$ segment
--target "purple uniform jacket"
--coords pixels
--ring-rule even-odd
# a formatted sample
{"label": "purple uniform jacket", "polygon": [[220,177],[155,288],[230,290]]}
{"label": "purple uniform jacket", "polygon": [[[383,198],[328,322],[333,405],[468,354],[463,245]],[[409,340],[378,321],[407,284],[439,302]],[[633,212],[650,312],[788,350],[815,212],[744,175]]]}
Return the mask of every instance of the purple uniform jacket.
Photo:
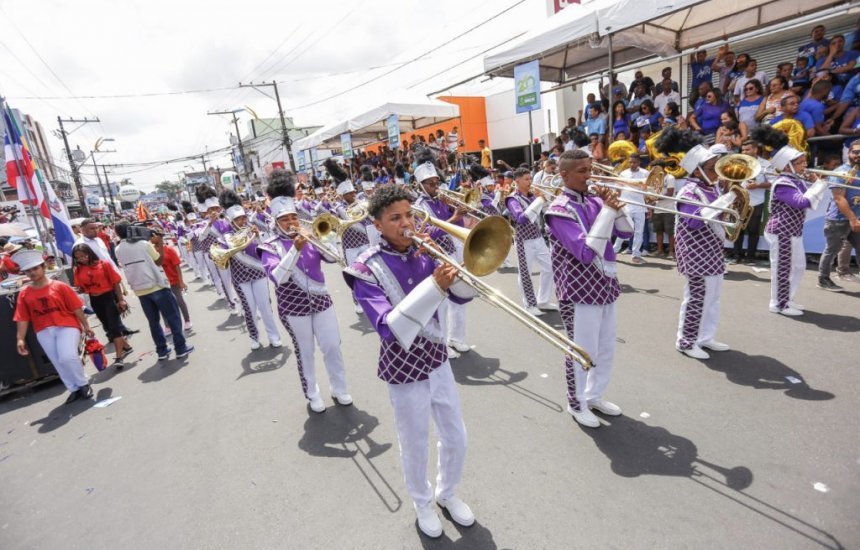
{"label": "purple uniform jacket", "polygon": [[807,189],[806,182],[795,174],[783,173],[774,181],[771,192],[770,207],[770,215],[765,231],[774,235],[790,237],[801,237],[806,211],[811,205],[810,200],[804,197],[804,193]]}
{"label": "purple uniform jacket", "polygon": [[[420,194],[415,206],[419,209],[429,213],[430,215],[443,221],[446,221],[452,217],[454,213],[454,209],[438,198],[431,198],[428,194]],[[454,254],[455,248],[453,238],[443,230],[434,226],[429,225],[425,230],[428,235],[448,254]],[[464,226],[462,218],[452,224],[460,226]]]}
{"label": "purple uniform jacket", "polygon": [[[693,277],[700,277],[720,275],[725,271],[723,256],[724,230],[720,227],[713,227],[704,221],[678,215],[676,222],[676,250],[678,271],[683,275]],[[718,198],[719,192],[717,188],[695,178],[687,178],[686,183],[681,188],[678,197],[709,204]],[[685,214],[701,215],[702,207],[678,202],[678,209]]]}
{"label": "purple uniform jacket", "polygon": [[495,196],[487,193],[483,193],[481,199],[481,204],[480,208],[485,214],[493,216],[500,216],[501,212],[496,204],[494,204]]}
{"label": "purple uniform jacket", "polygon": [[[602,200],[596,196],[566,189],[553,202],[545,214],[551,251],[553,277],[558,297],[561,301],[592,305],[602,305],[614,303],[620,294],[620,286],[615,273],[615,254],[611,241],[607,241],[602,260],[586,243],[586,237],[603,206]],[[619,238],[629,238],[631,234],[614,229],[613,233]]]}
{"label": "purple uniform jacket", "polygon": [[[436,315],[420,333],[408,349],[403,349],[387,325],[387,317],[395,305],[424,280],[431,276],[436,266],[433,260],[424,254],[417,254],[416,248],[412,247],[405,253],[397,252],[383,240],[362,253],[353,264],[344,270],[344,277],[381,339],[381,343],[377,374],[380,379],[391,384],[401,384],[428,379],[429,373],[447,361],[447,346]],[[449,294],[449,300],[462,304],[468,301]]]}
{"label": "purple uniform jacket", "polygon": [[310,243],[306,243],[302,249],[298,260],[287,280],[280,284],[275,279],[272,273],[293,246],[292,240],[278,236],[267,240],[257,248],[264,269],[274,283],[280,316],[306,316],[324,311],[333,305],[327,290],[321,264],[322,260],[332,264],[334,262],[322,254]]}
{"label": "purple uniform jacket", "polygon": [[[362,222],[356,223],[349,226],[342,234],[342,245],[344,250],[364,247],[369,245],[370,243],[367,231],[367,225],[372,223],[368,216]],[[335,210],[337,217],[343,221],[348,221],[350,217],[347,211],[348,205],[344,202],[339,204]]]}
{"label": "purple uniform jacket", "polygon": [[[242,251],[231,257],[229,263],[232,279],[235,284],[240,284],[265,278],[266,274],[258,252],[258,242],[256,238]],[[226,237],[235,232],[231,227],[231,231],[224,236]],[[226,247],[226,242],[221,245]]]}
{"label": "purple uniform jacket", "polygon": [[536,223],[532,223],[524,212],[537,197],[534,195],[523,195],[517,191],[513,193],[506,199],[505,204],[510,215],[516,226],[516,233],[515,238],[522,241],[541,238],[540,226]]}
{"label": "purple uniform jacket", "polygon": [[203,244],[203,231],[207,228],[207,224],[204,222],[197,222],[191,226],[190,231],[190,238],[192,245],[192,250],[196,252],[204,251]]}

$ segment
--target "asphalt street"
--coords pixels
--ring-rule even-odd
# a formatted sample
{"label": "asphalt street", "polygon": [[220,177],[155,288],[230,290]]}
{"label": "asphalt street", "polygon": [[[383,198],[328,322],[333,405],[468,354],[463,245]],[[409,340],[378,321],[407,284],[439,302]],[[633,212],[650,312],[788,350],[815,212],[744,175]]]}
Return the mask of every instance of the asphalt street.
{"label": "asphalt street", "polygon": [[[668,261],[655,259],[635,267],[622,255],[617,360],[607,398],[624,408],[623,417],[604,417],[600,429],[580,428],[565,410],[563,358],[556,350],[493,306],[476,300],[468,308],[468,338],[474,349],[453,361],[469,436],[466,472],[458,494],[475,510],[477,525],[464,529],[443,518],[444,538],[430,541],[419,534],[401,473],[392,413],[385,384],[376,378],[378,338],[363,318],[353,313],[349,292],[336,268],[326,270],[337,311],[354,407],[330,407],[320,416],[309,411],[301,392],[294,353],[288,346],[250,351],[242,319],[230,315],[213,290],[191,282],[188,297],[194,325],[191,341],[197,348],[187,361],[158,362],[139,305],[126,323],[145,330],[133,338],[134,360],[125,370],[97,372],[88,364],[97,400],[64,405],[65,391],[59,381],[0,399],[0,549],[463,548],[467,549],[646,548],[860,548],[860,441],[857,420],[860,390],[857,373],[860,285],[847,283],[850,292],[835,295],[815,288],[815,271],[808,270],[797,298],[808,310],[800,319],[768,313],[769,271],[731,265],[724,284],[719,338],[734,349],[700,362],[681,355],[673,349],[683,281]],[[515,274],[508,269],[485,280],[516,298]],[[317,366],[323,394],[329,391],[319,355]],[[122,398],[101,409],[92,405],[111,396]],[[560,327],[560,318],[554,312],[544,318]]]}

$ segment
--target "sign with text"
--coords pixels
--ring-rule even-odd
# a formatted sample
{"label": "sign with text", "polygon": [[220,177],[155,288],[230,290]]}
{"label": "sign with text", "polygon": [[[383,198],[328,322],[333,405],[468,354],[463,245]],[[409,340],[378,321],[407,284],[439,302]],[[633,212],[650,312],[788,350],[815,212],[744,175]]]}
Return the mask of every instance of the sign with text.
{"label": "sign with text", "polygon": [[389,147],[393,149],[400,147],[400,138],[399,117],[395,114],[391,114],[387,120],[387,124]]}
{"label": "sign with text", "polygon": [[345,133],[341,135],[342,153],[345,159],[352,159],[353,155],[351,139],[351,133]]}
{"label": "sign with text", "polygon": [[531,62],[519,65],[514,68],[514,75],[516,106],[516,113],[522,113],[541,109],[540,90],[540,68],[539,61],[536,60]]}

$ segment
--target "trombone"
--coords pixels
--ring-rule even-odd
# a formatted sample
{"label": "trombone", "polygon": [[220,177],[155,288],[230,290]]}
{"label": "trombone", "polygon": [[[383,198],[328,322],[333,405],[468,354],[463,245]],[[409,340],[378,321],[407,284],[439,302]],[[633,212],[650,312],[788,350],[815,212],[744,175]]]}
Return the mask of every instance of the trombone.
{"label": "trombone", "polygon": [[403,235],[411,239],[414,243],[437,261],[457,267],[459,271],[457,276],[476,291],[483,300],[501,309],[578,363],[586,370],[594,366],[588,353],[565,335],[546,323],[530,314],[525,309],[479,278],[495,271],[503,262],[511,247],[511,231],[509,223],[500,216],[489,216],[481,221],[472,229],[468,230],[438,219],[423,210],[412,208],[423,217],[422,224],[429,224],[441,229],[453,237],[464,241],[464,261],[462,266],[454,259],[419,237],[414,231],[406,230]]}
{"label": "trombone", "polygon": [[[829,171],[820,169],[808,169],[805,171],[820,176],[837,178],[847,180],[852,180],[856,182],[860,182],[860,177],[856,175],[857,169],[853,167],[849,172],[845,173],[846,172]],[[829,187],[834,187],[858,190],[860,188],[860,184],[854,185],[847,183],[834,183],[828,182]]]}
{"label": "trombone", "polygon": [[445,202],[454,204],[454,206],[462,208],[466,211],[466,214],[480,221],[489,216],[480,209],[482,192],[477,188],[470,188],[463,192],[458,192],[440,187],[437,192]]}
{"label": "trombone", "polygon": [[329,256],[335,258],[336,262],[342,267],[348,267],[345,258],[336,250],[323,241],[333,233],[337,233],[340,225],[340,219],[329,213],[322,213],[310,221],[299,218],[300,223],[310,226],[310,232],[301,229],[287,234],[287,238],[294,238],[300,234],[304,237],[319,250]]}

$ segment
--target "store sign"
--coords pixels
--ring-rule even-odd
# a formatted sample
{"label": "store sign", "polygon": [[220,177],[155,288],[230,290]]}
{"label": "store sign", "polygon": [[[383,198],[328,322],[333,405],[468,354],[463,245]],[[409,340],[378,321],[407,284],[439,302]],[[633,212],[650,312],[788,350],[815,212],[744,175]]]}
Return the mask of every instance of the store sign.
{"label": "store sign", "polygon": [[536,60],[531,62],[519,65],[514,68],[514,75],[516,106],[516,113],[522,113],[541,109],[540,90],[540,68],[539,61]]}
{"label": "store sign", "polygon": [[387,121],[388,139],[390,148],[399,148],[400,144],[400,137],[399,118],[397,114],[393,114],[388,117]]}

